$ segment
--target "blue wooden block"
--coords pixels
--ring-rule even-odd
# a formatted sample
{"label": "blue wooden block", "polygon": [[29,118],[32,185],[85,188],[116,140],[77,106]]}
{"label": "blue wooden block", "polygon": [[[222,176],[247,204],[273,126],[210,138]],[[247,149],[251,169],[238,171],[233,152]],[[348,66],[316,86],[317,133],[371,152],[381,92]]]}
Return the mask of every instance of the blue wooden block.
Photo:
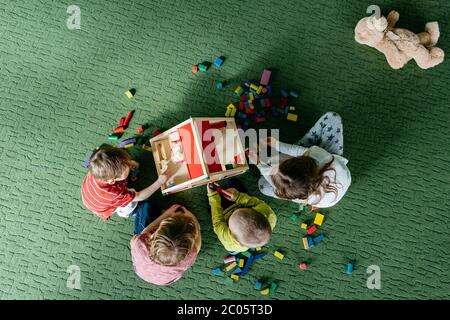
{"label": "blue wooden block", "polygon": [[295,91],[290,91],[290,95],[295,98],[298,98],[299,96],[299,94]]}
{"label": "blue wooden block", "polygon": [[313,239],[314,242],[317,246],[317,243],[323,240],[324,238],[323,234],[321,234],[319,235],[314,238]]}
{"label": "blue wooden block", "polygon": [[309,236],[307,236],[307,240],[308,242],[309,248],[313,248],[314,246],[314,244],[312,238]]}
{"label": "blue wooden block", "polygon": [[214,62],[214,65],[218,68],[220,68],[222,65],[224,61],[224,58],[222,57],[217,57]]}
{"label": "blue wooden block", "polygon": [[246,81],[245,84],[246,87],[249,88],[251,84],[251,82],[250,81]]}
{"label": "blue wooden block", "polygon": [[215,267],[217,268],[213,269],[213,275],[221,275],[222,273],[221,267]]}
{"label": "blue wooden block", "polygon": [[249,270],[250,267],[253,261],[253,256],[250,256],[246,262],[246,263],[243,270],[242,271],[240,277],[241,275],[241,277],[246,275]]}
{"label": "blue wooden block", "polygon": [[258,254],[254,256],[253,255],[253,260],[257,260],[262,258],[267,254],[263,252],[262,252]]}
{"label": "blue wooden block", "polygon": [[347,273],[350,274],[352,273],[353,269],[353,265],[350,261],[347,265]]}
{"label": "blue wooden block", "polygon": [[222,89],[224,87],[224,83],[223,82],[219,82],[216,84],[216,88],[218,89]]}
{"label": "blue wooden block", "polygon": [[255,288],[258,290],[261,290],[262,288],[262,282],[261,280],[257,280],[255,284]]}
{"label": "blue wooden block", "polygon": [[119,147],[121,148],[128,144],[136,144],[136,138],[131,138],[124,140],[120,142]]}
{"label": "blue wooden block", "polygon": [[239,267],[235,268],[232,272],[232,274],[235,274],[243,272],[242,271],[242,269],[241,269]]}
{"label": "blue wooden block", "polygon": [[267,96],[271,96],[272,94],[272,84],[271,86],[270,84],[266,86],[267,92]]}
{"label": "blue wooden block", "polygon": [[284,97],[288,97],[289,95],[289,93],[283,89],[281,91],[281,95]]}

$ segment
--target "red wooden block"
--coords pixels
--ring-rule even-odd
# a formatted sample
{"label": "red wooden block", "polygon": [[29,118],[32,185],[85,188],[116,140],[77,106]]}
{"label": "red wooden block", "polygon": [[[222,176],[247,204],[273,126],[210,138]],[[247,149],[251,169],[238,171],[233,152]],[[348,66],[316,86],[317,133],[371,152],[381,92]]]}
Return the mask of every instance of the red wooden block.
{"label": "red wooden block", "polygon": [[128,113],[124,121],[123,125],[124,127],[128,127],[129,123],[131,120],[133,116],[134,112],[135,111],[132,111],[128,112]]}
{"label": "red wooden block", "polygon": [[124,127],[122,126],[115,128],[113,132],[114,133],[122,133],[124,131]]}
{"label": "red wooden block", "polygon": [[270,99],[266,99],[264,100],[265,102],[265,106],[268,108],[272,107],[271,106]]}
{"label": "red wooden block", "polygon": [[138,133],[143,133],[145,130],[144,126],[141,126],[137,128]]}
{"label": "red wooden block", "polygon": [[195,73],[197,73],[199,70],[198,66],[196,65],[195,64],[192,68],[192,72]]}
{"label": "red wooden block", "polygon": [[307,270],[307,264],[303,262],[304,263],[300,263],[299,268],[302,270]]}
{"label": "red wooden block", "polygon": [[242,110],[243,110],[245,106],[245,102],[243,101],[242,100],[239,104],[239,109]]}
{"label": "red wooden block", "polygon": [[123,126],[125,118],[123,117],[122,117],[119,122],[119,126]]}
{"label": "red wooden block", "polygon": [[267,120],[263,117],[257,117],[255,120],[256,124],[257,123],[265,122]]}
{"label": "red wooden block", "polygon": [[317,230],[317,229],[316,225],[314,225],[312,226],[306,230],[307,234],[309,235],[313,233],[313,232]]}

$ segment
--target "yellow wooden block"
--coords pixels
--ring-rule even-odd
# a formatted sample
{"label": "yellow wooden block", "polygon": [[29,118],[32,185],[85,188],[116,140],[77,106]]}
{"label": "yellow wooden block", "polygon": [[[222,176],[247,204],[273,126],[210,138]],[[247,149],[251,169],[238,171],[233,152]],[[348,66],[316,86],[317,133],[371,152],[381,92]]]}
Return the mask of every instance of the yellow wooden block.
{"label": "yellow wooden block", "polygon": [[260,85],[256,91],[258,95],[260,94],[263,88],[262,85],[261,87]]}
{"label": "yellow wooden block", "polygon": [[123,147],[125,148],[130,148],[134,147],[134,144],[128,144]]}
{"label": "yellow wooden block", "polygon": [[130,99],[134,96],[133,95],[130,91],[126,91],[125,93],[128,98]]}
{"label": "yellow wooden block", "polygon": [[244,263],[245,263],[244,259],[240,259],[239,263],[239,267],[242,268],[244,267]]}
{"label": "yellow wooden block", "polygon": [[226,267],[226,271],[229,271],[233,269],[237,266],[236,262],[233,262]]}
{"label": "yellow wooden block", "polygon": [[257,251],[261,251],[261,247],[257,247],[256,250]]}
{"label": "yellow wooden block", "polygon": [[323,215],[319,213],[317,213],[314,221],[314,224],[321,226],[323,222],[324,218],[324,215]]}
{"label": "yellow wooden block", "polygon": [[259,90],[258,89],[258,86],[254,84],[251,84],[250,87],[252,89],[255,91]]}
{"label": "yellow wooden block", "polygon": [[233,104],[229,104],[227,107],[227,109],[225,115],[227,117],[234,117],[234,116],[236,112],[236,108]]}
{"label": "yellow wooden block", "polygon": [[268,295],[269,293],[269,288],[265,288],[267,289],[261,290],[261,294],[264,295]]}
{"label": "yellow wooden block", "polygon": [[309,249],[309,245],[306,237],[305,237],[302,239],[303,243],[305,249]]}
{"label": "yellow wooden block", "polygon": [[298,115],[296,114],[288,113],[287,118],[287,120],[293,121],[297,121],[298,117]]}
{"label": "yellow wooden block", "polygon": [[231,278],[235,281],[238,281],[239,280],[239,276],[234,274],[233,274],[229,276],[231,277],[229,278]]}
{"label": "yellow wooden block", "polygon": [[302,228],[300,229],[305,229],[306,231],[307,227],[307,224],[303,223],[302,223],[300,227]]}
{"label": "yellow wooden block", "polygon": [[274,254],[274,256],[281,260],[285,257],[284,256],[281,252],[277,251],[275,251]]}
{"label": "yellow wooden block", "polygon": [[249,100],[254,100],[254,94],[253,93],[249,93],[248,98],[249,96]]}
{"label": "yellow wooden block", "polygon": [[147,151],[152,152],[152,148],[151,147],[144,144],[140,147],[143,149]]}

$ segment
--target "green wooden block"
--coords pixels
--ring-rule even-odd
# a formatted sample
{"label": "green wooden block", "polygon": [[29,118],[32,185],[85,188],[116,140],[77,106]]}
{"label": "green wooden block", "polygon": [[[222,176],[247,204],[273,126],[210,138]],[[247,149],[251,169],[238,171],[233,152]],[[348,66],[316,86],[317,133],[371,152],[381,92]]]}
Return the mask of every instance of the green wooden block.
{"label": "green wooden block", "polygon": [[275,293],[277,289],[278,285],[277,287],[277,284],[274,282],[273,281],[270,287],[269,294],[271,295]]}
{"label": "green wooden block", "polygon": [[298,217],[299,217],[297,213],[292,213],[290,217],[293,221],[294,220],[298,219]]}
{"label": "green wooden block", "polygon": [[240,253],[248,258],[251,256],[251,253],[248,251],[244,251],[246,252],[242,252]]}
{"label": "green wooden block", "polygon": [[113,133],[109,135],[108,136],[108,140],[118,140],[119,138],[119,136]]}
{"label": "green wooden block", "polygon": [[206,72],[208,70],[208,66],[204,64],[200,64],[202,63],[198,64],[199,71],[200,69],[201,71]]}
{"label": "green wooden block", "polygon": [[226,278],[226,283],[231,284],[235,283],[234,282],[234,280],[229,277]]}

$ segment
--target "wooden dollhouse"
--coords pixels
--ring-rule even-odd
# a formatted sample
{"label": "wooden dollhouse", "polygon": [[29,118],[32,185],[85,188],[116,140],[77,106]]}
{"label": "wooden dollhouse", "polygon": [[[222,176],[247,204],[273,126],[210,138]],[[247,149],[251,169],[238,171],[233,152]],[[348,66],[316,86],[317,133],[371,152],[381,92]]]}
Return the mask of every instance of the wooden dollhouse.
{"label": "wooden dollhouse", "polygon": [[157,170],[159,176],[167,165],[166,175],[170,178],[161,188],[163,195],[171,194],[241,174],[249,170],[244,149],[241,142],[234,118],[225,118],[191,118],[151,139],[150,142]]}

